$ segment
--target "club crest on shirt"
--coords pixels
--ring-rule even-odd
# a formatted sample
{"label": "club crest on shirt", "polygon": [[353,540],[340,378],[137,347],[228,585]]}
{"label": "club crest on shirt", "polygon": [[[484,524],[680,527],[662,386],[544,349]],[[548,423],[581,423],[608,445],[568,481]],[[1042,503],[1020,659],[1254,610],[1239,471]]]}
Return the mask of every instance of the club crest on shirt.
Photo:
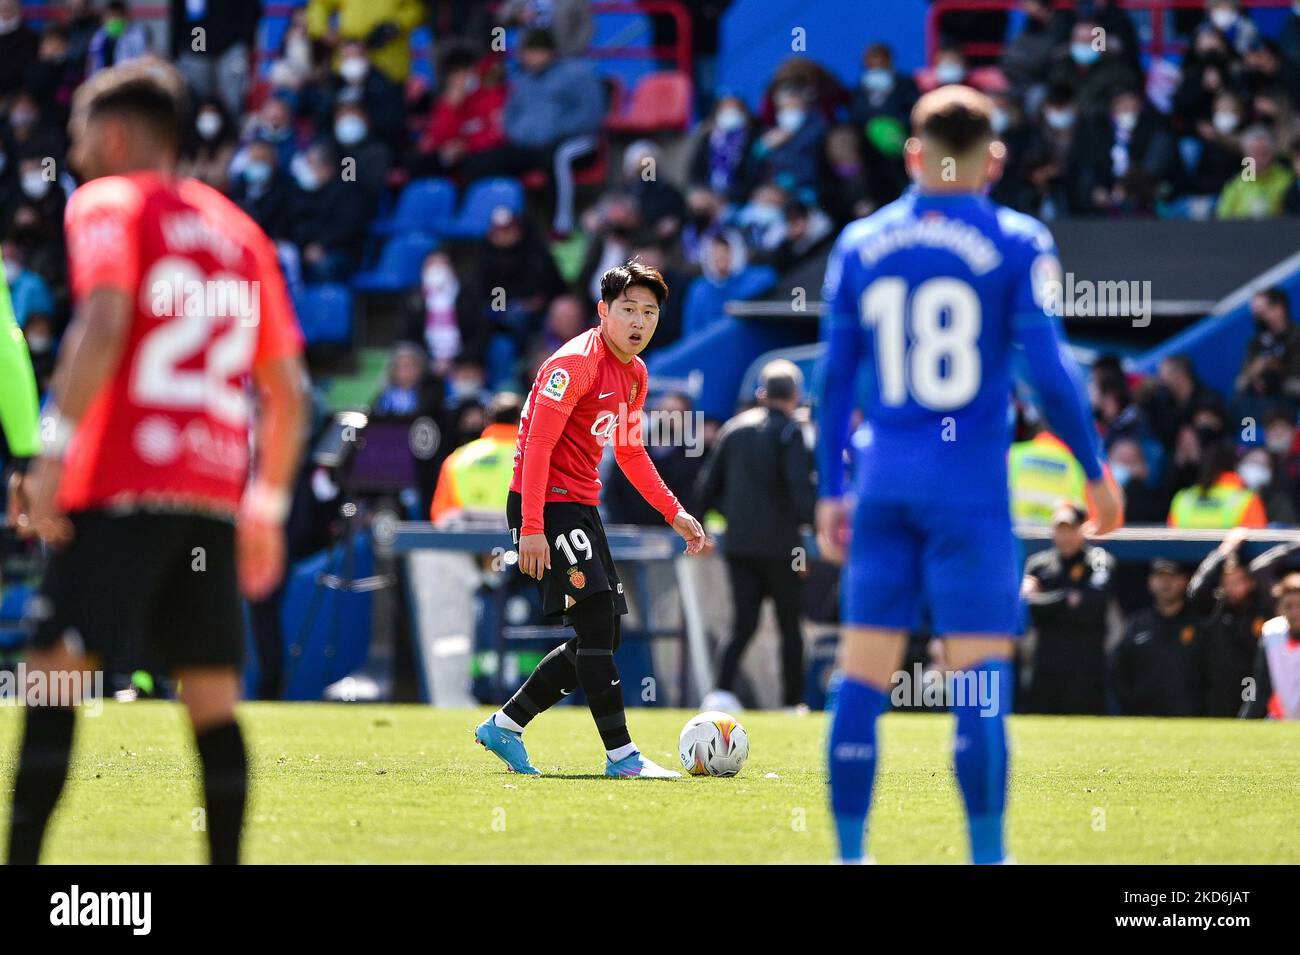
{"label": "club crest on shirt", "polygon": [[586,583],[586,578],[584,573],[575,567],[571,567],[568,571],[571,586],[575,589],[579,590],[584,588]]}
{"label": "club crest on shirt", "polygon": [[570,377],[568,372],[560,367],[551,372],[541,392],[546,396],[556,400],[562,399],[570,383]]}

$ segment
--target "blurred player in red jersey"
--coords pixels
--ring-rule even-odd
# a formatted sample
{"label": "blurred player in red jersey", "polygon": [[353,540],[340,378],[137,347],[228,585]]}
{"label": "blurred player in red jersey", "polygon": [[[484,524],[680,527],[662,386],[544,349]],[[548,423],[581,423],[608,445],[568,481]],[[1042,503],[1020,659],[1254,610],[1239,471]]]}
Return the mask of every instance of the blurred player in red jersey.
{"label": "blurred player in red jersey", "polygon": [[598,511],[600,483],[597,470],[604,446],[613,442],[617,464],[632,483],[687,543],[686,553],[700,554],[709,543],[699,522],[684,510],[664,483],[645,449],[641,428],[648,383],[646,364],[638,357],[653,336],[668,289],[659,271],[634,261],[608,270],[601,279],[600,324],[561,346],[540,368],[521,415],[507,515],[522,571],[538,580],[547,618],[567,617],[577,635],[547,655],[512,699],[476,729],[476,740],[517,772],[537,776],[521,740],[527,722],[581,685],[607,753],[605,775],[620,777],[678,777],[645,758],[632,741],[627,728],[620,679],[613,655],[620,641],[620,618],[628,609]]}
{"label": "blurred player in red jersey", "polygon": [[[79,88],[73,104],[70,160],[84,182],[68,203],[65,224],[75,316],[62,348],[52,387],[54,406],[42,417],[43,450],[29,479],[30,523],[53,551],[33,618],[28,680],[84,671],[137,634],[148,640],[156,656],[179,681],[202,763],[207,838],[213,863],[237,863],[247,788],[247,758],[235,711],[242,662],[243,623],[238,590],[255,600],[267,594],[282,577],[285,557],[282,531],[301,442],[304,406],[301,340],[270,240],[236,206],[206,184],[173,176],[186,111],[183,85],[175,69],[151,58],[100,72]],[[15,784],[8,854],[11,863],[37,862],[46,826],[64,784],[73,737],[76,698],[28,706]],[[250,379],[260,404],[252,452],[256,475],[245,487],[249,469]]]}

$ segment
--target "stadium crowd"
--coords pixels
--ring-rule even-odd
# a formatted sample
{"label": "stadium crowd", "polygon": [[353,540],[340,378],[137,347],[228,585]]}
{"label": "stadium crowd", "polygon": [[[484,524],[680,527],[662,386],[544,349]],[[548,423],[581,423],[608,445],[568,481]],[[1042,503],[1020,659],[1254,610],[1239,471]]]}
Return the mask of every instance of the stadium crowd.
{"label": "stadium crowd", "polygon": [[[1024,0],[1009,30],[1005,12],[965,13],[943,21],[949,32],[930,65],[911,76],[897,69],[886,44],[865,43],[860,81],[849,89],[813,58],[795,55],[775,66],[761,101],[752,104],[710,82],[724,0],[687,5],[693,28],[694,92],[682,105],[686,123],[628,134],[618,122],[622,91],[582,56],[593,36],[593,14],[583,0],[489,4],[448,0],[312,0],[293,10],[275,48],[261,48],[259,0],[171,0],[169,30],[137,21],[127,3],[70,0],[59,18],[32,24],[19,0],[0,0],[0,232],[9,291],[43,391],[70,314],[61,213],[77,179],[66,163],[68,105],[75,87],[100,68],[152,52],[176,61],[192,86],[194,105],[183,170],[233,197],[276,242],[291,290],[360,283],[401,237],[383,230],[411,184],[444,181],[461,194],[505,178],[518,188],[484,210],[481,228],[426,243],[402,293],[387,377],[371,406],[376,415],[433,419],[442,440],[421,467],[410,510],[442,518],[459,510],[453,451],[509,447],[512,419],[541,359],[590,323],[602,271],[633,256],[661,269],[672,289],[650,351],[699,334],[722,317],[726,301],[762,296],[784,274],[824,252],[842,226],[896,198],[908,183],[901,159],[909,113],[920,92],[947,83],[968,83],[992,95],[1009,162],[993,198],[1047,220],[1068,216],[1263,217],[1300,214],[1300,3],[1276,36],[1263,36],[1233,0],[1178,13],[1190,46],[1179,71],[1144,70],[1130,14],[1108,0],[1058,10],[1047,0]],[[1257,330],[1231,396],[1206,389],[1183,357],[1167,358],[1154,378],[1134,378],[1111,356],[1093,366],[1089,392],[1111,468],[1127,493],[1129,522],[1224,528],[1295,523],[1300,512],[1300,338],[1286,293],[1272,288],[1253,300]],[[1023,454],[1012,459],[1021,518],[1054,521],[1058,497],[1081,499],[1071,488],[1039,487],[1034,468],[1062,450],[1025,409],[1017,421]],[[692,511],[707,459],[671,447],[654,450],[667,481]],[[607,506],[610,522],[659,523],[614,476]],[[1007,43],[997,59],[968,63],[954,40],[990,32]],[[435,37],[431,86],[413,66],[411,33],[429,25]],[[1117,595],[1125,613],[1149,612],[1144,576],[1119,575]],[[659,409],[689,415],[691,396],[676,392],[654,397]],[[711,450],[722,422],[707,423],[704,447]],[[510,29],[506,48],[493,44],[497,26]],[[186,42],[201,27],[207,42],[201,51]]]}

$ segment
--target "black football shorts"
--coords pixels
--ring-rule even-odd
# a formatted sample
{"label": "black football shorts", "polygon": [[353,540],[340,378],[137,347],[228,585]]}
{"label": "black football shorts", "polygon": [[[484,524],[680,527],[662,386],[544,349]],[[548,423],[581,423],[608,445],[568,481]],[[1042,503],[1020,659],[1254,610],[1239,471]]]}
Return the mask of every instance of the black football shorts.
{"label": "black football shorts", "polygon": [[52,553],[39,596],[30,609],[31,645],[48,649],[66,637],[77,642],[102,664],[120,659],[132,649],[147,649],[149,659],[169,671],[182,667],[242,667],[244,654],[244,621],[236,577],[234,524],[218,517],[181,512],[87,510],[70,514],[74,537],[67,546]]}
{"label": "black football shorts", "polygon": [[[628,612],[622,584],[612,557],[598,507],[574,502],[547,502],[543,511],[544,532],[550,548],[551,567],[538,583],[543,602],[543,612],[548,619],[562,616],[570,606],[587,596],[604,592],[612,592],[616,614],[622,615]],[[522,524],[522,497],[512,490],[507,498],[507,518],[513,542],[517,547]]]}

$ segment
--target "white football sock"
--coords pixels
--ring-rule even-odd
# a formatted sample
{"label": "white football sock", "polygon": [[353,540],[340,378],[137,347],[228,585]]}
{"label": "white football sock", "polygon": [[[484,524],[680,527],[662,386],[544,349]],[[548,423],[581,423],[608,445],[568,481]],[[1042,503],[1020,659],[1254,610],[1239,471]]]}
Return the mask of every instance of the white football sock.
{"label": "white football sock", "polygon": [[494,723],[499,727],[505,729],[518,733],[522,733],[524,728],[505,714],[502,710],[498,710],[493,716]]}
{"label": "white football sock", "polygon": [[607,750],[607,755],[610,761],[616,762],[629,756],[634,753],[638,752],[637,746],[633,743],[630,743],[613,750]]}

